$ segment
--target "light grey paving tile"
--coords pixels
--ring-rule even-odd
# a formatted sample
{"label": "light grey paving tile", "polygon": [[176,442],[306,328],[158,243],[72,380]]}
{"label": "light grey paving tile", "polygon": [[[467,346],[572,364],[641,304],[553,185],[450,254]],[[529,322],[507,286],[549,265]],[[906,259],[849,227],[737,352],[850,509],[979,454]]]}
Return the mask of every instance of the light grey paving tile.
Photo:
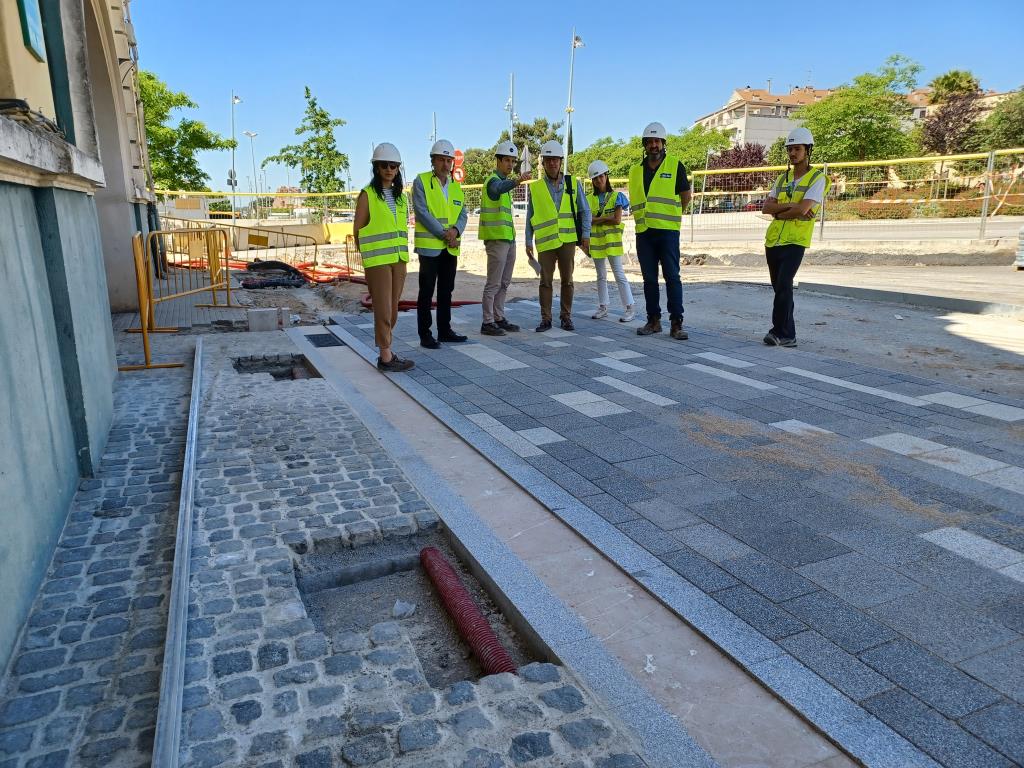
{"label": "light grey paving tile", "polygon": [[982,405],[989,401],[956,393],[945,391],[930,394],[918,395],[919,399],[925,400],[929,402],[954,408],[965,408],[973,406]]}
{"label": "light grey paving tile", "polygon": [[574,332],[569,331],[559,328],[552,328],[545,332],[548,337],[555,338],[560,338],[578,335]]}
{"label": "light grey paving tile", "polygon": [[659,395],[642,388],[610,376],[603,376],[601,377],[595,377],[595,381],[602,383],[646,401],[659,406],[675,405],[677,401]]}
{"label": "light grey paving tile", "polygon": [[835,434],[834,432],[812,425],[796,419],[788,420],[770,423],[770,426],[793,434],[802,436],[813,435],[831,435]]}
{"label": "light grey paving tile", "polygon": [[732,367],[737,368],[745,368],[754,367],[756,364],[743,360],[711,352],[697,353],[695,356]]}
{"label": "light grey paving tile", "polygon": [[557,348],[566,347],[570,346],[568,343],[560,341],[550,341],[548,342],[544,342],[544,345],[547,346]]}
{"label": "light grey paving tile", "polygon": [[1007,466],[1003,468],[990,471],[986,471],[975,475],[975,478],[982,481],[1010,491],[1024,495],[1024,469],[1016,466]]}
{"label": "light grey paving tile", "polygon": [[363,329],[369,329],[374,327],[374,323],[362,323],[364,324],[359,324],[355,326],[356,328]]}
{"label": "light grey paving tile", "polygon": [[999,573],[1024,584],[1024,562],[999,569]]}
{"label": "light grey paving tile", "polygon": [[624,349],[619,350],[615,350],[603,353],[603,356],[619,360],[625,360],[638,358],[648,356],[643,353],[634,350]]}
{"label": "light grey paving tile", "polygon": [[495,370],[510,370],[529,367],[528,365],[513,358],[491,347],[480,344],[461,344],[453,347],[459,352]]}
{"label": "light grey paving tile", "polygon": [[713,562],[720,564],[726,560],[752,554],[754,550],[728,534],[709,524],[703,524],[685,528],[674,533],[675,537],[697,552]]}
{"label": "light grey paving tile", "polygon": [[1024,419],[1024,409],[1012,406],[996,403],[984,403],[986,404],[968,407],[963,409],[967,412],[985,416],[1008,422],[1016,422]]}
{"label": "light grey paving tile", "polygon": [[563,436],[545,427],[540,427],[524,430],[520,430],[516,433],[523,437],[533,444],[538,446],[565,441]]}
{"label": "light grey paving tile", "polygon": [[896,432],[864,439],[862,442],[896,453],[903,455],[916,457],[926,453],[947,449],[946,445],[903,433]]}
{"label": "light grey paving tile", "polygon": [[590,359],[590,361],[614,370],[625,373],[631,373],[640,372],[644,370],[643,368],[608,357],[598,357]]}
{"label": "light grey paving tile", "polygon": [[852,552],[837,557],[800,567],[796,569],[801,575],[813,581],[856,607],[866,607],[883,603],[900,596],[918,591],[921,587],[910,579],[859,553]]}
{"label": "light grey paving tile", "polygon": [[795,367],[787,366],[778,368],[781,371],[830,384],[840,387],[914,406],[921,406],[928,405],[927,401],[873,387],[862,385],[840,378],[834,377]]}
{"label": "light grey paving tile", "polygon": [[565,405],[572,407],[582,403],[603,401],[605,398],[595,393],[584,390],[579,390],[566,393],[550,395],[551,398]]}
{"label": "light grey paving tile", "polygon": [[607,400],[603,399],[601,401],[581,403],[571,406],[581,413],[592,418],[632,412],[629,409]]}
{"label": "light grey paving tile", "polygon": [[1001,569],[1024,561],[1024,554],[978,535],[956,527],[947,527],[918,535],[944,548],[989,568]]}
{"label": "light grey paving tile", "polygon": [[496,439],[521,457],[542,456],[546,455],[542,450],[507,427],[499,422],[492,415],[485,413],[467,414],[468,418],[482,428]]}
{"label": "light grey paving tile", "polygon": [[1020,703],[1024,703],[1024,639],[1017,642],[976,656],[961,663],[960,668]]}
{"label": "light grey paving tile", "polygon": [[598,335],[599,336],[595,336],[589,337],[595,341],[607,343],[614,342],[615,340],[607,337]]}
{"label": "light grey paving tile", "polygon": [[1005,463],[958,448],[947,448],[915,456],[919,460],[946,469],[961,475],[972,476],[1008,467]]}
{"label": "light grey paving tile", "polygon": [[693,363],[685,365],[687,368],[699,371],[717,377],[765,391],[776,389],[775,385],[767,383],[705,365]]}

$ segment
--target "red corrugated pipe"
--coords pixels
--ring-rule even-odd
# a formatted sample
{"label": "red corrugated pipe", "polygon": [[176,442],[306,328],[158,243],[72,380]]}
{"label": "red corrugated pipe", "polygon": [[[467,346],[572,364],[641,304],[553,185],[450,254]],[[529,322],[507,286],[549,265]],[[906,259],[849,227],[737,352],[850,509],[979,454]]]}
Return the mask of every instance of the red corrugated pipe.
{"label": "red corrugated pipe", "polygon": [[468,644],[487,675],[505,672],[516,672],[515,664],[500,642],[443,554],[436,547],[425,547],[420,554],[421,562],[436,589],[447,611],[454,621],[460,635]]}

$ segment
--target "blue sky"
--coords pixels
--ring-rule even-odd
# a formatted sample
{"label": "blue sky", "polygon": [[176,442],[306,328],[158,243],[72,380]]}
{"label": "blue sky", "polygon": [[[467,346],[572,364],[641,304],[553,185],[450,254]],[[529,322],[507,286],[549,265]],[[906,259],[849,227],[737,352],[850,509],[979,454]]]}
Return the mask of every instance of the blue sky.
{"label": "blue sky", "polygon": [[[619,138],[637,134],[651,120],[660,120],[671,130],[688,127],[695,118],[719,108],[737,86],[765,87],[771,77],[773,92],[786,92],[790,85],[836,86],[864,71],[876,69],[890,53],[901,53],[923,64],[922,84],[949,68],[971,69],[988,89],[1009,90],[1024,84],[1020,31],[1024,23],[1024,2],[1017,0],[966,3],[947,0],[833,3],[783,3],[735,1],[728,3],[492,2],[394,3],[325,0],[135,0],[132,9],[142,68],[153,71],[175,89],[185,90],[200,106],[190,114],[228,136],[232,88],[244,101],[236,107],[237,171],[241,190],[251,172],[249,141],[241,131],[254,130],[256,163],[292,141],[304,107],[303,86],[309,85],[324,107],[348,123],[336,132],[339,148],[351,156],[353,184],[365,184],[372,142],[391,141],[398,146],[411,173],[428,168],[432,111],[437,113],[438,133],[459,147],[490,146],[507,123],[509,73],[516,72],[516,113],[526,122],[537,116],[563,120],[567,99],[571,31],[574,24],[586,47],[576,50],[573,129],[575,145],[580,148],[605,135]],[[215,190],[224,188],[231,153],[205,153],[201,160]],[[272,189],[288,181],[285,167],[267,166],[267,180]]]}

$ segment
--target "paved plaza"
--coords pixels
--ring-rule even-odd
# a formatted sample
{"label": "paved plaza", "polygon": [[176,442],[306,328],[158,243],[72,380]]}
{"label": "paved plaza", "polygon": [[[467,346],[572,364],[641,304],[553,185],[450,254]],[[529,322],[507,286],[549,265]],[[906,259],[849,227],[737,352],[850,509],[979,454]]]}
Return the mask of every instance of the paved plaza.
{"label": "paved plaza", "polygon": [[[755,676],[855,756],[871,765],[999,766],[1024,760],[1024,403],[897,373],[827,359],[802,349],[765,348],[760,342],[706,333],[691,325],[689,342],[637,337],[631,325],[589,320],[588,307],[577,308],[575,332],[533,333],[539,312],[533,301],[510,304],[509,318],[528,330],[498,339],[478,336],[479,309],[457,309],[458,331],[472,335],[470,343],[429,351],[418,348],[414,319],[400,318],[395,349],[417,361],[417,368],[393,380]],[[337,315],[334,333],[369,360],[374,358],[368,316]]]}

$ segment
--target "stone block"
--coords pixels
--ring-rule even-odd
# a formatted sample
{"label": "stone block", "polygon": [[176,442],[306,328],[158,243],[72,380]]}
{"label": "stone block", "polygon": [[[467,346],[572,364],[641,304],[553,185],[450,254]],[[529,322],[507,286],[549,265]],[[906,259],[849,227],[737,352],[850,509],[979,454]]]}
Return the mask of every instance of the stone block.
{"label": "stone block", "polygon": [[855,701],[860,701],[894,687],[891,681],[875,672],[856,658],[814,631],[807,631],[783,639],[778,643],[814,672]]}
{"label": "stone block", "polygon": [[521,765],[542,758],[554,755],[549,732],[529,732],[514,736],[508,755],[515,765]]}
{"label": "stone block", "polygon": [[587,719],[566,723],[558,726],[558,732],[573,749],[582,750],[593,748],[612,736],[612,730],[607,724],[597,718],[585,718]]}

